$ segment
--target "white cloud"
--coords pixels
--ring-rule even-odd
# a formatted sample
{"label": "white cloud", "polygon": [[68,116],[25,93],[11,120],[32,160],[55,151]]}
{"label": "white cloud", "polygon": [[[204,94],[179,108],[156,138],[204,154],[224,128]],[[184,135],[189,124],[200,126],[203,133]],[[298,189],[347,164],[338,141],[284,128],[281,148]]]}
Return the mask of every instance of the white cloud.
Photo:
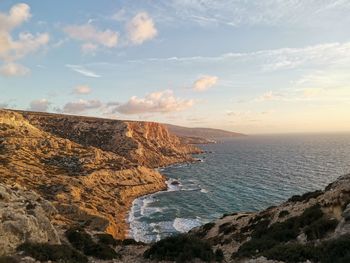
{"label": "white cloud", "polygon": [[80,65],[75,65],[67,64],[66,67],[67,67],[74,71],[87,77],[98,78],[102,77],[101,76],[94,72],[90,70],[89,70],[84,67]]}
{"label": "white cloud", "polygon": [[268,91],[257,98],[256,101],[262,102],[267,101],[274,101],[281,100],[283,99],[283,95],[280,94],[272,91]]}
{"label": "white cloud", "polygon": [[137,45],[141,44],[146,41],[149,40],[153,39],[158,33],[154,23],[151,17],[145,12],[141,12],[134,16],[131,20],[127,25],[127,28],[128,38],[130,42]]}
{"label": "white cloud", "polygon": [[[64,27],[64,32],[72,38],[76,40],[83,41],[82,50],[85,51],[88,49],[92,49],[93,45],[98,45],[110,48],[113,48],[117,46],[119,37],[118,32],[113,31],[109,29],[103,31],[90,24],[86,24],[82,25],[72,25]],[[98,47],[95,47],[95,51],[96,49]]]}
{"label": "white cloud", "polygon": [[169,90],[164,90],[166,91],[154,92],[147,95],[143,98],[139,98],[135,96],[131,97],[126,103],[119,105],[114,108],[113,112],[118,112],[124,114],[134,114],[157,113],[168,113],[172,112],[181,111],[191,107],[194,105],[194,101],[185,99],[178,98],[174,96],[173,91]]}
{"label": "white cloud", "polygon": [[80,85],[75,87],[73,92],[76,94],[83,95],[85,95],[91,93],[91,88],[87,85]]}
{"label": "white cloud", "polygon": [[27,75],[30,71],[29,69],[19,64],[11,63],[7,64],[3,65],[5,66],[0,67],[0,73],[1,75],[9,77],[14,76],[22,76]]}
{"label": "white cloud", "polygon": [[98,48],[98,45],[91,43],[84,43],[81,47],[81,51],[86,54],[90,53],[94,53]]}
{"label": "white cloud", "polygon": [[[156,10],[159,10],[157,15],[161,16],[163,12],[167,15],[162,17],[164,21],[176,22],[177,24],[193,22],[202,26],[218,25],[217,24],[236,27],[241,26],[271,26],[284,27],[289,26],[330,27],[335,24],[346,25],[349,20],[346,15],[350,9],[350,5],[349,1],[343,0],[336,1],[302,0],[266,0],[262,1],[230,0],[171,0],[163,2]],[[343,19],[337,19],[340,14]]]}
{"label": "white cloud", "polygon": [[64,113],[70,113],[75,114],[82,113],[88,110],[101,108],[103,105],[103,103],[101,101],[97,100],[87,100],[89,101],[84,100],[80,100],[75,102],[70,102],[64,105],[62,110],[59,111],[62,111]]}
{"label": "white cloud", "polygon": [[10,10],[8,14],[0,13],[0,58],[5,64],[3,67],[3,73],[9,76],[16,76],[24,74],[24,67],[17,64],[15,66],[14,62],[22,58],[31,53],[35,52],[41,48],[47,45],[49,41],[49,35],[46,33],[38,34],[34,35],[28,32],[20,32],[17,39],[13,39],[11,32],[14,29],[30,19],[31,15],[30,11],[30,7],[26,4],[15,4]]}
{"label": "white cloud", "polygon": [[37,99],[39,100],[34,100],[30,102],[30,105],[29,110],[33,111],[46,112],[48,109],[51,103],[46,99]]}
{"label": "white cloud", "polygon": [[204,76],[196,80],[193,84],[192,88],[196,91],[204,91],[210,88],[216,84],[218,80],[218,77],[214,76]]}
{"label": "white cloud", "polygon": [[30,11],[30,7],[26,4],[22,3],[14,5],[10,10],[9,13],[10,14],[6,14],[0,13],[0,31],[9,31],[16,27],[20,26],[22,23],[28,21],[31,17]]}

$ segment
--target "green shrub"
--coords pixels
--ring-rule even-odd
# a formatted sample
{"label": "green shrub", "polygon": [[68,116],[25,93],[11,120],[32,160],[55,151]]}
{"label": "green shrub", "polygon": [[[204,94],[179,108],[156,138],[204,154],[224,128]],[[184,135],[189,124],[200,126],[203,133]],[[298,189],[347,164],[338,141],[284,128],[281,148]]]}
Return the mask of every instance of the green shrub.
{"label": "green shrub", "polygon": [[332,219],[320,218],[306,227],[304,231],[306,235],[308,240],[313,240],[323,238],[329,232],[333,230],[337,227],[338,223],[337,219]]}
{"label": "green shrub", "polygon": [[19,262],[16,258],[8,256],[0,256],[0,263],[19,263]]}
{"label": "green shrub", "polygon": [[95,245],[95,243],[89,234],[85,232],[85,230],[81,228],[77,227],[73,227],[73,228],[68,229],[65,234],[70,243],[74,246],[73,247],[84,252],[85,248]]}
{"label": "green shrub", "polygon": [[293,217],[281,222],[277,222],[270,226],[266,231],[265,236],[267,236],[272,239],[281,242],[286,242],[294,239],[298,236],[299,232],[298,225],[298,219],[297,217]]}
{"label": "green shrub", "polygon": [[318,249],[311,245],[293,244],[281,244],[283,245],[278,245],[262,253],[262,255],[266,257],[268,259],[282,261],[289,263],[292,263],[303,262],[307,260],[313,260],[318,261],[321,257],[319,249]]}
{"label": "green shrub", "polygon": [[288,199],[289,202],[306,202],[313,198],[316,198],[324,193],[322,192],[324,191],[318,190],[312,192],[308,192],[300,196],[301,195],[295,195]]}
{"label": "green shrub", "polygon": [[137,241],[133,239],[125,239],[120,241],[119,239],[119,242],[117,241],[120,245],[126,246],[131,245],[144,245],[144,243],[142,242]]}
{"label": "green shrub", "polygon": [[350,235],[345,235],[333,240],[328,241],[321,243],[320,248],[323,252],[323,254],[321,260],[322,263],[346,263],[350,262]]}
{"label": "green shrub", "polygon": [[215,223],[213,222],[209,222],[211,223],[208,223],[202,226],[203,230],[208,231],[212,229],[215,225]]}
{"label": "green shrub", "polygon": [[116,246],[117,244],[117,240],[114,239],[112,235],[104,233],[100,234],[96,234],[95,236],[98,240],[100,244],[108,245],[112,246]]}
{"label": "green shrub", "polygon": [[40,261],[50,261],[48,260],[54,261],[74,263],[87,263],[88,259],[83,255],[77,251],[67,245],[58,245],[42,244],[24,243],[18,247],[18,251],[24,251],[25,254],[34,258]]}
{"label": "green shrub", "polygon": [[278,216],[280,218],[282,218],[290,214],[289,211],[285,210],[284,210],[280,211],[280,212]]}
{"label": "green shrub", "polygon": [[223,233],[222,232],[226,235],[236,230],[236,227],[229,222],[225,223],[224,223],[219,226],[219,233]]}
{"label": "green shrub", "polygon": [[215,257],[216,261],[221,262],[224,260],[224,255],[222,250],[221,249],[217,249],[215,252]]}
{"label": "green shrub", "polygon": [[270,220],[264,220],[262,221],[261,221],[252,226],[253,231],[252,233],[252,237],[258,238],[264,235],[266,232],[270,223]]}
{"label": "green shrub", "polygon": [[233,258],[240,257],[248,257],[255,256],[265,251],[270,249],[278,244],[278,242],[272,239],[266,238],[252,238],[251,240],[242,244],[239,248],[237,252],[232,255]]}
{"label": "green shrub", "polygon": [[86,231],[81,228],[72,228],[68,230],[67,230],[65,234],[70,243],[77,249],[81,251],[86,255],[95,257],[95,258],[107,260],[109,259],[120,258],[119,254],[115,252],[115,250],[108,245],[103,243],[104,242],[96,243],[94,242],[89,234],[85,232]]}
{"label": "green shrub", "polygon": [[315,205],[310,207],[304,210],[304,212],[298,218],[298,226],[300,227],[304,227],[309,225],[323,216],[323,213],[321,209],[319,204],[317,204]]}
{"label": "green shrub", "polygon": [[187,234],[180,234],[180,235],[169,237],[161,240],[152,245],[144,254],[144,257],[149,259],[156,260],[165,260],[181,262],[185,262],[193,260],[197,258],[207,262],[215,260],[215,255],[209,243]]}

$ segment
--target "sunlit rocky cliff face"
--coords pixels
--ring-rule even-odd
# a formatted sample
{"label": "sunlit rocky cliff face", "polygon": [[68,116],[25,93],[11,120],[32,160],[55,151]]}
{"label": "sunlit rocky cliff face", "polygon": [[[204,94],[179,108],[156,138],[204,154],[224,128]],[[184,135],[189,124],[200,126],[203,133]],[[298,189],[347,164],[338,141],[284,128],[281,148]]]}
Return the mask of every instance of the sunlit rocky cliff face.
{"label": "sunlit rocky cliff face", "polygon": [[197,148],[182,144],[176,136],[170,134],[166,128],[159,124],[147,122],[132,122],[49,114],[0,110],[0,183],[7,185],[17,184],[35,192],[52,203],[58,212],[52,219],[53,224],[59,228],[64,228],[77,223],[89,229],[97,231],[105,231],[118,238],[124,238],[127,230],[126,217],[132,201],[139,196],[166,189],[165,178],[152,168],[187,161],[194,161],[190,154],[201,152]]}

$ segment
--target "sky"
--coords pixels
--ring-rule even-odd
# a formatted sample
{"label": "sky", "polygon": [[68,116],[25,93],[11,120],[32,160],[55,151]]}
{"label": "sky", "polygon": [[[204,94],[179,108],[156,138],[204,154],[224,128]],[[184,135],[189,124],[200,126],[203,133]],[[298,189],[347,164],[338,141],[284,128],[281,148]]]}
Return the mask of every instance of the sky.
{"label": "sky", "polygon": [[211,127],[250,134],[312,132],[348,132],[350,128],[350,0],[344,0],[219,0],[103,0],[99,1],[89,0],[32,0],[24,1],[0,0],[0,108],[7,108],[101,117],[106,118],[154,121],[193,127]]}

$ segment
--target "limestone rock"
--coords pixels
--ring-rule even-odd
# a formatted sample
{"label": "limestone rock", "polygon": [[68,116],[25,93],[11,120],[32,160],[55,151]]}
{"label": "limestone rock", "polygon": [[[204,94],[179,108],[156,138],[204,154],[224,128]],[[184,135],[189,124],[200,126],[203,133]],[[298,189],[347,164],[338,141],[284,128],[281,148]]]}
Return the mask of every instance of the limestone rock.
{"label": "limestone rock", "polygon": [[30,191],[25,190],[17,186],[13,186],[13,187],[0,184],[0,255],[6,255],[14,252],[17,246],[25,242],[48,243],[57,244],[61,242],[55,229],[52,225],[46,211],[54,211],[55,209],[45,202],[36,194]]}

